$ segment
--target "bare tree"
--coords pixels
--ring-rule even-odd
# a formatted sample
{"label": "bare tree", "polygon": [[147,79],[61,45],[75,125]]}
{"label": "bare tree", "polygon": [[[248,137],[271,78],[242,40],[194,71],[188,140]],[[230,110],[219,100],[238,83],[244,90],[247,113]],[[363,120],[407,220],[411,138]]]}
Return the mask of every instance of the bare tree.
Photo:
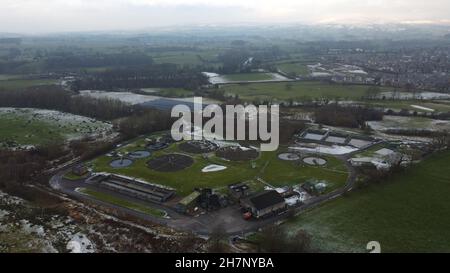
{"label": "bare tree", "polygon": [[440,134],[436,134],[433,138],[432,141],[432,145],[435,150],[446,150],[450,149],[450,131],[447,130]]}
{"label": "bare tree", "polygon": [[222,253],[226,252],[227,249],[226,244],[224,241],[227,239],[227,235],[225,230],[223,224],[219,223],[213,229],[210,236],[208,244],[208,252],[213,253]]}

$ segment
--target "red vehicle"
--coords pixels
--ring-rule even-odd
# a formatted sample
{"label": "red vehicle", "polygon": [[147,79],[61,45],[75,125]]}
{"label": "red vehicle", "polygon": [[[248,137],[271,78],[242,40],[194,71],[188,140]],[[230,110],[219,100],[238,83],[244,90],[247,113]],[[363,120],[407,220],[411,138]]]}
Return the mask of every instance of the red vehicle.
{"label": "red vehicle", "polygon": [[252,213],[251,212],[247,212],[243,214],[243,218],[246,220],[250,220],[252,217]]}

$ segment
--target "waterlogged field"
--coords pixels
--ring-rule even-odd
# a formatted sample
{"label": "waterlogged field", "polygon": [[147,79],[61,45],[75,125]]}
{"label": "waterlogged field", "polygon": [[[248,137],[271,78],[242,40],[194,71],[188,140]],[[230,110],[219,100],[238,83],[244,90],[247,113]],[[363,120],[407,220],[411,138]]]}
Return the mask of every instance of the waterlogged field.
{"label": "waterlogged field", "polygon": [[317,208],[311,210],[283,225],[288,232],[294,232],[303,229],[312,234],[315,247],[325,251],[342,252],[342,251],[361,252],[366,252],[366,244],[370,241],[380,241],[382,252],[450,252],[449,240],[450,236],[450,218],[445,216],[450,214],[450,197],[448,193],[450,188],[450,152],[444,152],[433,156],[413,168],[408,169],[406,173],[401,173],[382,183],[369,186],[353,192],[346,196],[329,202]]}
{"label": "waterlogged field", "polygon": [[[288,162],[278,159],[278,152],[263,152],[256,160],[239,162],[229,161],[218,157],[213,154],[206,158],[202,155],[190,154],[180,150],[179,143],[175,143],[165,150],[154,152],[150,158],[136,159],[131,166],[123,168],[113,168],[108,164],[116,158],[104,155],[96,159],[92,162],[95,171],[114,173],[139,178],[152,183],[164,185],[176,189],[179,195],[185,196],[191,193],[194,189],[199,187],[208,188],[213,188],[221,191],[226,190],[227,186],[234,183],[249,181],[254,181],[254,183],[263,183],[261,180],[268,184],[261,184],[257,187],[262,189],[267,185],[278,187],[289,185],[296,185],[304,183],[310,179],[323,180],[327,182],[329,191],[339,188],[345,185],[348,175],[346,168],[343,162],[333,158],[326,158],[331,163],[321,167],[311,166],[295,162]],[[194,164],[186,169],[174,172],[158,172],[147,167],[147,162],[153,158],[163,155],[173,153],[190,155],[194,160]],[[122,154],[145,149],[145,140],[141,139],[133,143],[118,150]],[[201,170],[210,165],[216,165],[225,166],[228,168],[222,171],[205,173]]]}

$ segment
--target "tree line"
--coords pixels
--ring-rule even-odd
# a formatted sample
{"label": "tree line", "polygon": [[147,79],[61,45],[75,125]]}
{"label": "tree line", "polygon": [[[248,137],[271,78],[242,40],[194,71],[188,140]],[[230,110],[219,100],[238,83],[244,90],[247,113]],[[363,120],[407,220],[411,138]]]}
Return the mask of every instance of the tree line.
{"label": "tree line", "polygon": [[314,113],[316,123],[318,123],[333,126],[339,126],[353,128],[360,128],[364,129],[367,128],[367,121],[381,121],[383,118],[383,112],[378,110],[357,106],[359,107],[349,106],[341,106],[337,104],[332,104],[317,108]]}
{"label": "tree line", "polygon": [[59,54],[54,53],[45,60],[45,68],[48,70],[66,70],[72,68],[83,68],[98,67],[121,66],[147,65],[153,63],[153,59],[149,56],[145,54],[137,52],[106,54],[101,53],[89,54],[76,54],[67,52],[63,52]]}
{"label": "tree line", "polygon": [[0,92],[0,107],[35,108],[55,110],[61,111],[103,120],[112,120],[121,117],[130,115],[139,109],[133,107],[118,100],[108,99],[97,99],[89,97],[78,96],[73,92],[65,90],[58,86],[38,86],[20,90],[4,90]]}
{"label": "tree line", "polygon": [[179,67],[174,64],[154,64],[152,65],[138,66],[132,67],[111,69],[106,71],[88,74],[74,82],[72,86],[74,90],[92,89],[97,90],[131,89],[148,87],[173,88],[182,88],[194,90],[208,83],[207,77],[200,73],[198,69],[187,67]]}

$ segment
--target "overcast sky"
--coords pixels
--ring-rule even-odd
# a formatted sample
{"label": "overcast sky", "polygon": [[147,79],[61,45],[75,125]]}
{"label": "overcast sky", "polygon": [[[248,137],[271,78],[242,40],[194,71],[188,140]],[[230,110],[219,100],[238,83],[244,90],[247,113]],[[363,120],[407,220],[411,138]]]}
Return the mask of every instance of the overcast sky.
{"label": "overcast sky", "polygon": [[411,23],[450,23],[450,0],[314,0],[224,0],[220,1],[194,0],[0,0],[0,32],[11,32],[34,33],[107,30],[136,30],[162,26],[219,24],[259,23],[263,24],[286,23],[398,23],[404,22]]}

